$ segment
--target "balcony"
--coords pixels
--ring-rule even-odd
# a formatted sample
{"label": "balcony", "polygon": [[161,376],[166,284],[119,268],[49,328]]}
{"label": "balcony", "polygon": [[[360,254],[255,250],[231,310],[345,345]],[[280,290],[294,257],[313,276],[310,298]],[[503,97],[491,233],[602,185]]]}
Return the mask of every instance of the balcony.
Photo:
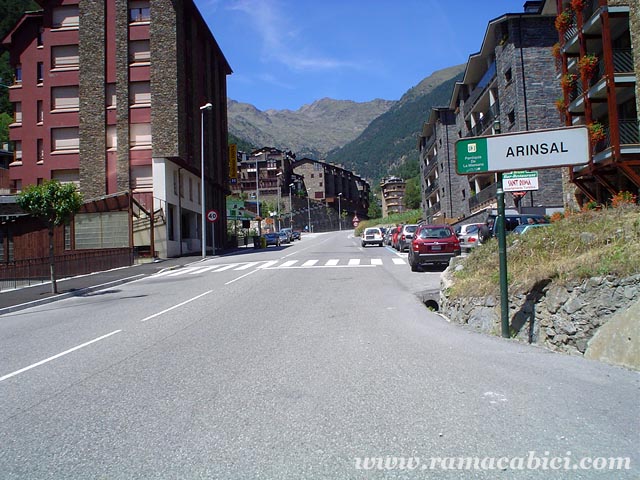
{"label": "balcony", "polygon": [[619,121],[620,137],[620,145],[640,145],[640,122],[636,119],[622,119]]}
{"label": "balcony", "polygon": [[438,183],[437,179],[436,181],[426,188],[425,193],[425,198],[428,198],[433,192],[437,190],[439,181]]}
{"label": "balcony", "polygon": [[496,198],[497,194],[497,183],[493,183],[476,194],[476,195],[469,198],[469,207],[471,211],[483,204],[488,202]]}
{"label": "balcony", "polygon": [[464,113],[463,111],[465,117],[470,113],[480,97],[485,93],[488,88],[493,82],[496,77],[496,65],[494,61],[489,67],[481,79],[476,86],[471,94],[465,102],[464,107]]}
{"label": "balcony", "polygon": [[425,212],[427,217],[432,217],[439,213],[441,209],[441,207],[440,202],[436,202],[430,207]]}
{"label": "balcony", "polygon": [[494,120],[499,117],[500,111],[498,102],[497,102],[491,106],[487,112],[470,130],[467,136],[480,136],[493,125]]}

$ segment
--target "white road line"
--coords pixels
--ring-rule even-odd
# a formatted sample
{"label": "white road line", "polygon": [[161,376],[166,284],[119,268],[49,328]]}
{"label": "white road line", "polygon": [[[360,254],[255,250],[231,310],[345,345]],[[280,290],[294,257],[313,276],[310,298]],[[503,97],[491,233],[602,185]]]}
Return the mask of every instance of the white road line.
{"label": "white road line", "polygon": [[348,264],[350,266],[360,265],[360,259],[349,259]]}
{"label": "white road line", "polygon": [[234,279],[225,283],[225,285],[228,285],[235,282],[252,274],[258,271],[256,268],[255,270],[249,271],[249,272]]}
{"label": "white road line", "polygon": [[257,267],[259,269],[265,269],[271,267],[276,264],[278,263],[277,259],[276,261],[269,261]]}
{"label": "white road line", "polygon": [[404,265],[407,263],[401,258],[392,258],[393,263],[397,265]]}
{"label": "white road line", "polygon": [[233,264],[226,265],[214,271],[217,273],[224,271],[229,270],[233,268],[238,267],[238,265],[237,263],[233,263]]}
{"label": "white road line", "polygon": [[184,267],[186,268],[178,269],[168,274],[167,276],[171,277],[175,276],[179,276],[183,275],[188,274],[195,270],[199,270],[198,268],[188,267]]}
{"label": "white road line", "polygon": [[371,260],[371,264],[374,265],[382,265],[383,263],[382,259],[380,258],[372,258]]}
{"label": "white road line", "polygon": [[334,266],[338,265],[339,261],[339,259],[331,259],[326,262],[325,266]]}
{"label": "white road line", "polygon": [[239,271],[246,270],[258,264],[258,262],[249,262],[245,264],[240,266],[239,267],[234,269],[234,271]]}
{"label": "white road line", "polygon": [[217,268],[217,266],[210,266],[206,267],[203,267],[197,268],[193,270],[188,272],[188,274],[193,275],[197,274],[204,273],[213,269]]}
{"label": "white road line", "polygon": [[203,293],[197,296],[185,301],[164,310],[155,314],[149,316],[141,320],[141,322],[144,322],[151,319],[161,315],[177,308],[191,302],[212,292],[214,290],[210,290],[208,291]]}
{"label": "white road line", "polygon": [[298,262],[298,260],[291,260],[284,262],[280,267],[284,268],[289,267],[290,267]]}
{"label": "white road line", "polygon": [[53,356],[31,365],[11,373],[4,376],[0,377],[0,382],[24,372],[49,362],[87,346],[121,332],[123,330],[117,330],[110,333],[97,338],[90,341],[77,346]]}
{"label": "white road line", "polygon": [[302,267],[309,267],[314,266],[317,262],[318,264],[318,260],[308,260],[302,264]]}

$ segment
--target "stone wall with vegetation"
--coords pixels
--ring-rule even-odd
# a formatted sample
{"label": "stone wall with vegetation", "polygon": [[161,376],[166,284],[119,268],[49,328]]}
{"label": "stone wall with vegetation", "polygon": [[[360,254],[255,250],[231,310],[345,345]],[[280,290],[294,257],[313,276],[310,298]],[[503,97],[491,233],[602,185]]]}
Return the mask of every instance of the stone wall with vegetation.
{"label": "stone wall with vegetation", "polygon": [[[573,354],[585,354],[589,357],[640,370],[639,336],[640,332],[640,311],[638,307],[640,296],[640,274],[624,278],[617,278],[613,276],[592,277],[579,283],[559,284],[549,281],[540,282],[527,294],[509,295],[509,312],[511,335],[519,340],[544,346],[552,350]],[[467,325],[485,333],[500,335],[500,299],[491,295],[481,298],[449,298],[447,294],[455,269],[465,268],[457,262],[443,273],[440,297],[440,312],[453,322]],[[591,343],[601,327],[610,321],[621,322],[616,328],[618,334],[624,331],[624,335],[609,334],[607,339],[601,338],[597,347],[590,353]]]}

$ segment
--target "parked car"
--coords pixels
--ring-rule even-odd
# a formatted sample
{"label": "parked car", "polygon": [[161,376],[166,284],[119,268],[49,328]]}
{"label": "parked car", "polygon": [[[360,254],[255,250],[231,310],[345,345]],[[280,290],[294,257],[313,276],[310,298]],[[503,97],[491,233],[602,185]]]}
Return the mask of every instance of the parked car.
{"label": "parked car", "polygon": [[421,224],[416,231],[412,240],[408,256],[408,261],[412,271],[418,271],[423,265],[430,264],[448,264],[450,259],[461,254],[461,249],[459,241],[452,227],[448,225],[443,225]]}
{"label": "parked car", "polygon": [[279,231],[275,233],[279,234],[278,235],[280,239],[280,243],[283,244],[287,244],[291,243],[291,238],[288,233],[282,230]]}
{"label": "parked car", "polygon": [[459,231],[457,234],[460,244],[462,252],[468,252],[479,244],[479,236],[480,228],[485,224],[479,223],[472,224],[467,224],[460,226]]}
{"label": "parked car", "polygon": [[535,224],[522,224],[517,226],[513,231],[514,234],[521,234],[536,228],[549,226],[552,224],[546,223],[539,223]]}
{"label": "parked car", "polygon": [[292,230],[292,240],[300,240],[301,238],[301,231],[299,230]]}
{"label": "parked car", "polygon": [[367,228],[363,233],[361,242],[362,248],[372,244],[377,245],[381,247],[383,246],[383,237],[381,229],[376,227],[371,228]]}
{"label": "parked car", "polygon": [[391,245],[391,243],[393,231],[396,227],[388,227],[385,232],[383,237],[383,241],[384,245]]}
{"label": "parked car", "polygon": [[413,238],[414,234],[418,227],[418,224],[408,224],[403,226],[402,230],[399,235],[398,246],[398,251],[403,252],[410,249],[411,242]]}
{"label": "parked car", "polygon": [[[512,232],[518,225],[529,224],[546,224],[550,222],[544,215],[534,214],[505,214],[505,228],[507,233]],[[483,243],[496,236],[497,227],[496,223],[496,215],[492,214],[487,219],[484,225],[480,228],[479,237],[480,243]]]}
{"label": "parked car", "polygon": [[392,247],[397,250],[398,248],[398,241],[399,235],[402,230],[402,225],[397,225],[399,226],[392,228],[391,245]]}
{"label": "parked car", "polygon": [[284,232],[287,236],[289,241],[287,243],[291,242],[293,239],[293,230],[294,229],[286,227],[288,228],[282,228],[280,231]]}
{"label": "parked car", "polygon": [[267,246],[271,245],[280,246],[281,244],[281,239],[280,235],[276,232],[268,232],[263,235],[266,241]]}

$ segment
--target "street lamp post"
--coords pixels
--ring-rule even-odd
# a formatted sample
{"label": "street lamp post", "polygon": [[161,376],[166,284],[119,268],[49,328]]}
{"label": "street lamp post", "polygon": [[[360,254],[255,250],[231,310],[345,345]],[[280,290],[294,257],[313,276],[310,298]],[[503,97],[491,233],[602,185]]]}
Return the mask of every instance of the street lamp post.
{"label": "street lamp post", "polygon": [[[204,143],[204,112],[212,109],[212,103],[207,103],[200,107],[201,117],[201,232],[202,254],[202,258],[206,259],[206,213],[205,190]],[[213,254],[215,255],[215,246]]]}
{"label": "street lamp post", "polygon": [[256,155],[256,217],[258,220],[258,236],[261,236],[261,220],[260,213],[259,192],[259,178],[258,161],[259,157],[260,156]]}
{"label": "street lamp post", "polygon": [[278,198],[277,203],[277,229],[279,232],[281,228],[280,223],[280,215],[279,208],[281,200],[281,196],[280,177],[282,176],[282,172],[278,172],[276,175],[277,187]]}
{"label": "street lamp post", "polygon": [[292,187],[296,184],[292,183],[290,184],[289,185],[289,191],[290,209],[290,228],[292,228]]}
{"label": "street lamp post", "polygon": [[338,198],[339,206],[338,211],[339,229],[341,232],[341,198],[343,194],[341,193],[338,194]]}
{"label": "street lamp post", "polygon": [[311,224],[310,205],[310,201],[308,191],[307,192],[307,201],[308,219],[308,229],[310,233],[312,231]]}

